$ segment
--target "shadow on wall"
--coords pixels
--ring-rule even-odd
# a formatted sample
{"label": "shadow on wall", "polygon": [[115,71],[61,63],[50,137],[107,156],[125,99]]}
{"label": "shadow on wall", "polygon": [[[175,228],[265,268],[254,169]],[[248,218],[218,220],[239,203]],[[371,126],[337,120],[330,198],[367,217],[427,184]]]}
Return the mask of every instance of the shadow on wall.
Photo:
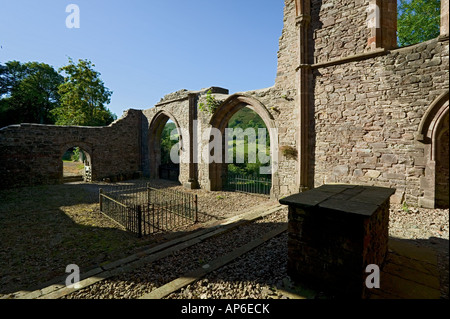
{"label": "shadow on wall", "polygon": [[[310,125],[309,130],[309,161],[310,161],[308,174],[309,186],[311,189],[315,187],[315,177],[316,155],[316,143],[317,139],[316,132],[316,115],[315,94],[317,79],[321,77],[319,70],[315,69],[309,75],[311,78],[309,92],[313,92],[309,96],[309,121]],[[319,16],[319,10],[311,10],[311,23],[312,23],[308,37],[309,37],[308,42],[309,45],[308,50],[308,57],[310,64],[314,64],[314,58],[316,49],[315,44],[314,35],[316,31],[322,29],[323,25]],[[318,0],[317,3],[317,8],[322,8],[322,0]]]}

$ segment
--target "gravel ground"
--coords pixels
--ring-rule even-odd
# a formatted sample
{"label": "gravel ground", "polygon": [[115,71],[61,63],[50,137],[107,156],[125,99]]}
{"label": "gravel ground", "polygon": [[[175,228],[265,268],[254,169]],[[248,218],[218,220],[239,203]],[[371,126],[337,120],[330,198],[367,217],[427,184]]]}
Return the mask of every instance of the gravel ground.
{"label": "gravel ground", "polygon": [[[108,248],[112,239],[119,236],[120,242],[127,240],[134,244],[135,240],[115,230],[108,220],[95,212],[95,204],[98,198],[98,188],[113,186],[101,183],[99,184],[82,184],[82,188],[92,195],[92,199],[83,197],[82,205],[78,205],[78,194],[85,196],[83,192],[69,189],[65,185],[20,190],[21,195],[27,190],[26,200],[18,201],[16,191],[3,192],[0,210],[10,214],[3,214],[1,221],[10,232],[2,235],[2,242],[8,242],[0,250],[1,272],[10,276],[0,276],[2,289],[13,291],[14,286],[22,287],[13,281],[30,282],[38,279],[41,274],[52,274],[48,271],[67,263],[64,255],[74,250],[67,250],[67,243],[56,245],[67,236],[68,228],[60,228],[72,220],[77,223],[69,223],[69,227],[76,227],[71,236],[78,240],[82,234],[87,238],[83,243],[84,249],[76,252],[85,259],[104,246],[99,246],[88,250],[86,244],[91,243],[91,237],[107,237]],[[264,219],[215,237],[134,271],[104,281],[68,296],[65,298],[98,298],[131,299],[140,297],[192,270],[257,238],[287,221],[287,208],[279,213],[268,216]],[[287,246],[287,235],[284,233],[231,263],[211,273],[201,280],[169,296],[168,298],[259,298],[285,298],[275,289],[282,286],[282,280],[286,278]],[[418,245],[434,249],[438,255],[442,297],[448,299],[449,265],[449,210],[408,208],[397,205],[391,205],[390,236],[408,240]],[[158,188],[169,187],[195,193],[199,196],[200,221],[219,220],[255,206],[272,203],[268,198],[229,192],[218,192],[210,193],[203,190],[187,190],[171,182],[159,181],[150,181],[151,186]],[[14,219],[8,220],[7,216],[24,218],[26,212],[26,224],[18,231],[14,231]],[[94,262],[100,263],[115,256],[109,253]],[[38,229],[29,230],[37,225],[49,225],[38,234]],[[32,266],[34,278],[25,271]],[[131,254],[125,246],[120,251]],[[128,185],[135,182],[125,182],[118,185]],[[118,254],[114,260],[125,257]],[[56,248],[61,247],[66,248],[60,252]]]}
{"label": "gravel ground", "polygon": [[[256,222],[189,248],[132,272],[115,277],[82,290],[65,298],[71,299],[122,298],[137,298],[177,278],[181,275],[198,267],[241,246],[275,228],[275,224],[287,223],[287,208],[283,210]],[[287,258],[287,233],[285,232],[225,266],[212,272],[202,279],[168,296],[167,299],[287,299],[278,289],[283,287],[283,279],[287,278],[286,266]],[[439,269],[441,274],[442,298],[448,299],[448,256],[449,210],[440,210],[410,209],[406,211],[399,206],[393,205],[391,209],[390,232],[392,237],[413,240],[417,245],[430,247],[439,253]]]}
{"label": "gravel ground", "polygon": [[287,259],[287,231],[255,249],[251,251],[241,258],[230,264],[225,266],[220,269],[213,272],[201,280],[184,288],[179,291],[168,296],[167,299],[287,299],[277,289],[283,287],[283,279],[288,278],[286,265]]}
{"label": "gravel ground", "polygon": [[111,278],[88,287],[65,297],[68,299],[129,299],[138,298],[175,279],[186,273],[195,269],[248,243],[249,242],[258,238],[282,224],[287,222],[287,208],[284,208],[277,212],[251,223],[232,230],[220,236],[214,237],[196,245],[175,253],[171,256],[167,257],[145,266],[137,270]]}
{"label": "gravel ground", "polygon": [[[4,190],[0,191],[0,277],[0,298],[21,290],[31,291],[44,287],[59,278],[65,275],[66,265],[77,264],[82,270],[89,270],[105,263],[121,259],[167,239],[167,233],[139,238],[123,229],[99,212],[98,197],[99,188],[109,189],[119,186],[130,186],[137,183],[147,183],[156,188],[170,188],[198,194],[200,222],[220,220],[256,206],[274,203],[267,198],[245,194],[225,192],[207,192],[203,190],[187,190],[178,184],[170,181],[138,180],[114,184],[106,183],[73,183],[62,185],[51,185]],[[178,229],[179,234],[201,227],[202,223]]]}
{"label": "gravel ground", "polygon": [[[288,278],[286,269],[287,257],[287,232],[273,239],[230,264],[210,274],[203,279],[172,294],[167,298],[180,299],[266,299],[288,298],[276,290],[283,287],[283,279]],[[441,298],[448,299],[448,293],[449,247],[448,243],[449,233],[449,210],[442,210],[410,209],[406,211],[400,206],[392,205],[390,215],[390,236],[398,238],[413,240],[419,246],[432,247],[438,254],[438,261],[441,283]]]}

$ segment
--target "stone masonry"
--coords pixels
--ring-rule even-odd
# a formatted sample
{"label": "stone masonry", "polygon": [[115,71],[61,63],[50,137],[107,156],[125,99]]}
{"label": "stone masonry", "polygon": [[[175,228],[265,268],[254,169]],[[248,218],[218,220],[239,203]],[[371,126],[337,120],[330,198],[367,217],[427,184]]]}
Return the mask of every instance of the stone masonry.
{"label": "stone masonry", "polygon": [[388,253],[389,225],[389,198],[396,190],[377,187],[346,185],[325,185],[310,191],[296,194],[280,200],[282,204],[289,205],[288,273],[292,279],[307,285],[316,290],[331,293],[337,297],[365,298],[368,290],[365,283],[367,265],[378,265],[381,269]]}
{"label": "stone masonry", "polygon": [[[119,120],[106,128],[59,127],[23,124],[0,129],[0,175],[3,187],[61,182],[62,178],[61,156],[66,149],[75,146],[83,148],[90,156],[94,181],[114,177],[118,179],[133,176],[157,177],[160,160],[160,136],[165,123],[170,119],[177,125],[181,138],[181,157],[188,160],[180,165],[180,183],[191,188],[220,189],[226,166],[219,163],[208,164],[199,160],[203,152],[207,152],[212,136],[201,137],[211,129],[223,131],[232,115],[245,106],[252,107],[271,130],[272,160],[277,169],[272,172],[272,197],[279,198],[330,183],[344,183],[393,188],[397,190],[391,201],[427,207],[448,206],[448,151],[448,101],[449,77],[448,0],[442,1],[442,16],[441,37],[403,48],[396,48],[396,0],[285,0],[284,25],[279,42],[277,75],[274,86],[259,90],[230,94],[227,89],[212,87],[213,96],[222,103],[214,115],[199,111],[199,104],[205,101],[207,89],[196,91],[181,90],[167,95],[153,108],[146,110],[130,110]],[[297,156],[286,156],[285,148],[293,150]]]}
{"label": "stone masonry", "polygon": [[[63,169],[62,156],[69,149],[77,146],[84,150],[88,157],[92,168],[92,180],[100,180],[107,177],[113,180],[129,179],[134,177],[140,170],[139,158],[140,154],[139,143],[140,135],[139,126],[141,119],[141,111],[128,110],[121,119],[107,127],[75,127],[29,124],[15,125],[0,129],[0,179],[2,188],[43,184],[56,184],[63,181]],[[120,153],[115,147],[120,147]]]}

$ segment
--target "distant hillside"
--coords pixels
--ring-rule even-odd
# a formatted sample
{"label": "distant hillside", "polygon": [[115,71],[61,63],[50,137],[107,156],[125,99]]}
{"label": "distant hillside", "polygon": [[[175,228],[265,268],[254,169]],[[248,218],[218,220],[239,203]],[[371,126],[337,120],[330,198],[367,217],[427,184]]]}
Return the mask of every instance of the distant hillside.
{"label": "distant hillside", "polygon": [[266,126],[264,122],[258,114],[249,108],[245,107],[239,111],[230,119],[228,127],[231,128],[240,128],[245,129],[250,127],[259,128],[266,128]]}
{"label": "distant hillside", "polygon": [[176,129],[176,127],[175,123],[171,122],[167,122],[169,123],[166,123],[164,130],[168,132],[172,132],[172,130]]}

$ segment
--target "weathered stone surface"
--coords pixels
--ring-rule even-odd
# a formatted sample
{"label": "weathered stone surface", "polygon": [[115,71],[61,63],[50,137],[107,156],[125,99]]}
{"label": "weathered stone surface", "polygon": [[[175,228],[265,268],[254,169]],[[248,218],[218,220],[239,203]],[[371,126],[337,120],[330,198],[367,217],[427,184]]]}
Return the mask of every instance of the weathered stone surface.
{"label": "weathered stone surface", "polygon": [[140,169],[139,157],[140,153],[139,136],[140,136],[139,125],[141,118],[141,112],[136,110],[128,110],[121,119],[106,127],[77,127],[30,124],[14,125],[0,129],[0,178],[2,182],[0,187],[26,186],[40,184],[53,184],[62,182],[63,176],[62,156],[70,148],[78,146],[84,150],[90,156],[92,167],[92,179],[99,180],[109,177],[113,177],[117,179],[131,179]]}
{"label": "weathered stone surface", "polygon": [[389,198],[396,190],[374,187],[366,187],[347,185],[326,185],[304,193],[290,196],[279,201],[285,205],[289,205],[288,274],[298,283],[310,285],[316,289],[342,297],[365,298],[367,291],[365,286],[366,266],[374,264],[382,268],[388,251]]}
{"label": "weathered stone surface", "polygon": [[[273,150],[272,158],[278,165],[272,175],[272,195],[278,198],[298,192],[304,175],[308,175],[309,188],[329,183],[367,184],[405,189],[405,199],[411,204],[425,203],[434,205],[448,194],[448,167],[438,164],[441,174],[436,174],[435,157],[445,158],[445,143],[435,139],[447,136],[448,124],[445,120],[448,104],[449,72],[449,41],[445,36],[405,48],[393,49],[379,41],[368,27],[369,5],[380,4],[386,18],[394,14],[393,1],[351,0],[311,0],[309,10],[302,7],[303,16],[297,16],[296,0],[285,0],[283,28],[279,42],[277,74],[273,87],[229,95],[228,90],[216,87],[209,88],[218,101],[230,103],[242,96],[258,107],[258,111],[268,125],[276,130],[271,137],[271,145],[296,147],[300,156],[287,159],[280,150]],[[106,178],[114,182],[141,174],[156,177],[160,160],[159,141],[161,126],[171,118],[182,131],[182,156],[189,158],[197,154],[195,165],[181,163],[179,180],[184,185],[196,185],[206,189],[214,189],[220,186],[220,175],[225,171],[224,166],[213,166],[201,160],[203,151],[208,152],[209,139],[201,140],[202,134],[211,127],[212,114],[199,111],[199,104],[204,103],[208,89],[196,91],[181,90],[165,95],[154,108],[142,111],[130,110],[117,122],[107,128],[77,128],[44,126],[24,124],[0,129],[0,175],[3,187],[61,182],[63,165],[60,160],[64,148],[79,146],[89,153],[92,159],[92,176],[94,180]],[[239,106],[215,116],[216,124],[226,120]],[[393,21],[383,21],[382,29],[391,32]],[[425,125],[436,137],[425,136],[428,131],[418,132]],[[373,51],[372,44],[381,44],[386,50]],[[300,30],[309,36],[307,41],[299,41]],[[198,140],[191,141],[193,132],[197,133]],[[440,104],[440,99],[447,100],[447,106]],[[309,124],[306,130],[300,123]]]}

